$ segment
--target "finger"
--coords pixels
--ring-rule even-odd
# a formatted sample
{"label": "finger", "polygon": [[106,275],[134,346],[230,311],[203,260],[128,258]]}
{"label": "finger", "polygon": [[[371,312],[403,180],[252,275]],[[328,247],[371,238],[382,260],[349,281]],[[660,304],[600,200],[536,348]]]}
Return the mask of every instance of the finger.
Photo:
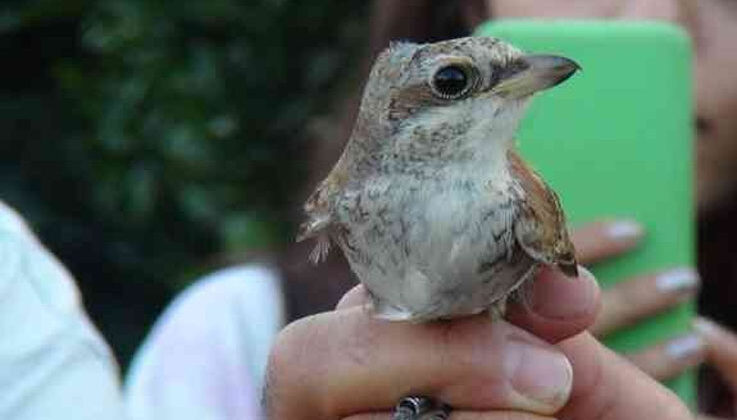
{"label": "finger", "polygon": [[579,277],[571,279],[558,270],[551,267],[544,267],[532,282],[522,290],[520,302],[516,302],[510,305],[506,318],[512,323],[521,327],[549,342],[556,342],[579,333],[591,325],[597,316],[600,305],[600,293],[598,285],[593,275],[583,267],[579,267]]}
{"label": "finger", "polygon": [[572,380],[569,363],[556,348],[523,330],[503,321],[493,322],[486,314],[447,322],[416,324],[380,321],[372,318],[362,307],[320,314],[295,322],[282,331],[270,357],[266,402],[267,409],[272,410],[273,418],[300,419],[310,412],[309,418],[334,418],[362,412],[390,410],[405,395],[428,395],[439,399],[458,409],[473,410],[503,409],[545,414],[553,413],[565,403]]}
{"label": "finger", "polygon": [[670,379],[682,373],[687,369],[696,366],[702,362],[706,355],[706,341],[698,334],[694,333],[690,333],[666,342],[627,356],[626,357],[641,370],[659,381]]}
{"label": "finger", "polygon": [[[556,342],[579,333],[592,324],[599,310],[599,287],[593,275],[583,267],[579,267],[580,276],[572,280],[559,271],[550,267],[544,267],[522,292],[522,301],[513,303],[509,306],[506,320],[527,330],[549,342]],[[358,306],[366,306],[370,301],[364,286],[358,285],[345,294],[336,307],[336,311]]]}
{"label": "finger", "polygon": [[556,416],[563,419],[572,420],[637,419],[682,420],[693,418],[688,409],[673,393],[627,361],[602,345],[590,334],[586,332],[562,342],[559,346],[572,363],[574,378],[573,388],[568,403]]}
{"label": "finger", "polygon": [[594,335],[600,337],[618,329],[631,325],[640,320],[658,313],[685,301],[696,293],[699,285],[699,275],[691,268],[677,268],[657,274],[641,276],[616,284],[602,292],[602,309],[590,330]]}
{"label": "finger", "polygon": [[[447,420],[555,420],[555,418],[527,413],[511,411],[477,412],[469,411],[453,411]],[[383,413],[375,413],[352,415],[342,420],[392,420],[392,415],[388,412]]]}
{"label": "finger", "polygon": [[579,263],[586,265],[624,253],[636,247],[644,236],[644,230],[639,223],[629,220],[619,220],[615,221],[599,221],[588,224],[573,230],[571,237],[575,247]]}
{"label": "finger", "polygon": [[705,318],[699,317],[694,322],[694,327],[699,334],[706,340],[707,346],[707,362],[714,367],[733,390],[737,390],[737,336],[733,333],[710,320]]}
{"label": "finger", "polygon": [[349,308],[357,306],[363,306],[368,305],[370,301],[369,296],[365,288],[361,283],[351,289],[343,295],[336,306],[335,310],[340,310]]}

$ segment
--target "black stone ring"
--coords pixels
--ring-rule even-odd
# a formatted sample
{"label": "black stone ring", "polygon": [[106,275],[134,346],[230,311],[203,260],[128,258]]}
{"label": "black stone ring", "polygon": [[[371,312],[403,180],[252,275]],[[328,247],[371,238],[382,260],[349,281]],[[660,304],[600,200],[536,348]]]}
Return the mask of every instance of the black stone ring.
{"label": "black stone ring", "polygon": [[401,399],[397,404],[394,409],[392,420],[446,420],[450,417],[451,407],[446,404],[429,397],[421,396],[409,396]]}

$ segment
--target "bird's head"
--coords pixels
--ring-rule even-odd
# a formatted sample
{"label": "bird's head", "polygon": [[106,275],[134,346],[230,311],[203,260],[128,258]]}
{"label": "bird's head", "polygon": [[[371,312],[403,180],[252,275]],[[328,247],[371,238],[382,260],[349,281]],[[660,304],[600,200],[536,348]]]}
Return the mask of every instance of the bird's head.
{"label": "bird's head", "polygon": [[410,163],[444,162],[473,158],[488,159],[499,153],[510,144],[529,99],[534,93],[559,84],[572,75],[580,67],[573,61],[563,57],[547,55],[528,55],[507,43],[489,37],[470,37],[428,44],[397,43],[382,53],[375,62],[364,91],[364,95],[351,143],[360,143],[360,149],[373,155],[374,160],[390,166],[400,160],[399,166],[406,167]]}

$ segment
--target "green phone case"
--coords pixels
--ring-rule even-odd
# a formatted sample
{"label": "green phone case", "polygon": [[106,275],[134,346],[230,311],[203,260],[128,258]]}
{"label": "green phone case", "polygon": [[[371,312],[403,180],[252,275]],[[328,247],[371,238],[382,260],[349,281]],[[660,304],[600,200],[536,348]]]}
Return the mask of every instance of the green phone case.
{"label": "green phone case", "polygon": [[[644,223],[648,234],[642,246],[632,253],[595,267],[593,271],[604,286],[634,275],[670,268],[694,265],[694,217],[692,193],[692,88],[690,39],[684,31],[672,25],[652,22],[594,21],[520,21],[490,21],[477,29],[476,35],[500,37],[529,52],[561,54],[577,61],[584,69],[564,84],[539,95],[534,101],[520,129],[519,138],[522,153],[559,194],[571,224],[577,224],[604,217],[629,217]],[[691,302],[606,338],[605,343],[617,351],[632,351],[681,334],[689,329],[694,310]],[[687,373],[667,383],[682,399],[693,406],[695,399],[694,373]]]}

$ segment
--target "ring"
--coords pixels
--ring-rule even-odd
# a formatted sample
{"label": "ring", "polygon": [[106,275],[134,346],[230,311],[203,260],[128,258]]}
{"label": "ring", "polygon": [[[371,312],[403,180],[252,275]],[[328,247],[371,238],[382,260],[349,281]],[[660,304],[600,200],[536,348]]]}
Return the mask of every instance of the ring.
{"label": "ring", "polygon": [[421,396],[409,396],[401,399],[396,405],[393,413],[392,420],[448,420],[452,408],[446,404],[429,397]]}

